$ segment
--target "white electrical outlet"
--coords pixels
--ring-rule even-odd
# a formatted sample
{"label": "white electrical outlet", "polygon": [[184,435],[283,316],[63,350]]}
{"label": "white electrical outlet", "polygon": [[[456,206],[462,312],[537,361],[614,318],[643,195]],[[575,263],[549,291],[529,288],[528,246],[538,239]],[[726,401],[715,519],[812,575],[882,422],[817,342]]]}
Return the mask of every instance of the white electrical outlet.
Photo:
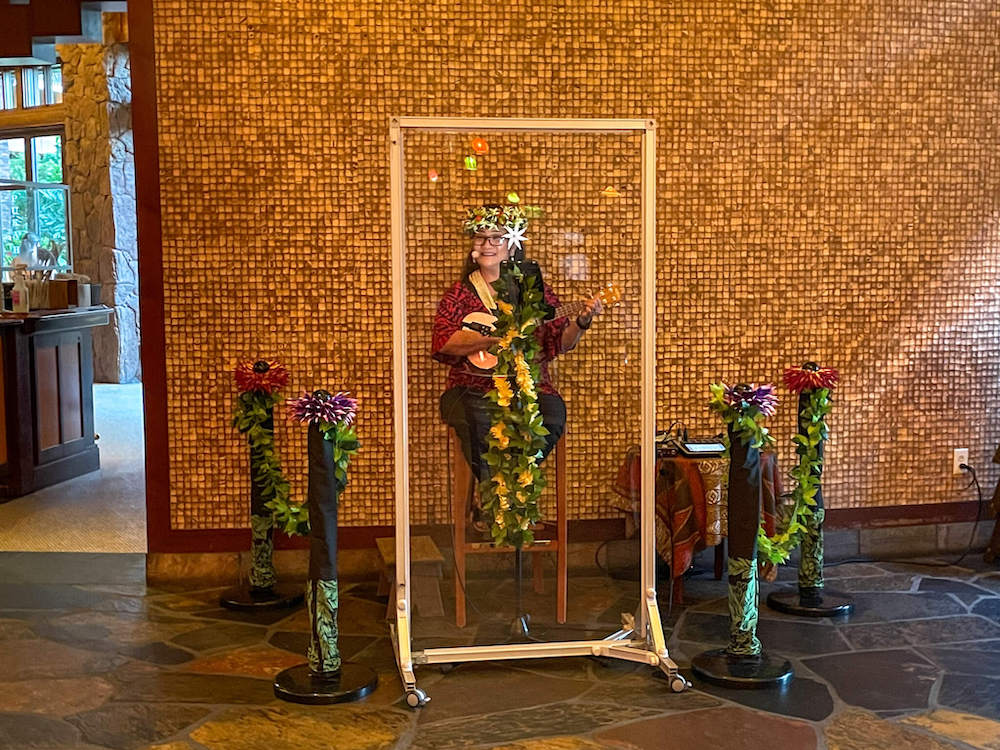
{"label": "white electrical outlet", "polygon": [[967,448],[953,449],[953,460],[952,471],[953,475],[960,475],[964,473],[964,470],[959,467],[963,464],[968,464],[969,456],[969,451]]}

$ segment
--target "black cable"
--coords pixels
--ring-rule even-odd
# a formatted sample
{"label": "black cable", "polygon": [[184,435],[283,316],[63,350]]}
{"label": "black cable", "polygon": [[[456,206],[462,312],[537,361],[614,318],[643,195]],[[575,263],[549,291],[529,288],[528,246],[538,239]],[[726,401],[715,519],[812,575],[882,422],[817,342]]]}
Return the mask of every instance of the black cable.
{"label": "black cable", "polygon": [[982,512],[984,500],[981,488],[975,471],[973,467],[964,463],[959,465],[959,468],[970,473],[972,477],[972,481],[964,489],[966,490],[974,484],[977,490],[978,500],[976,517],[970,537],[969,543],[964,553],[952,564],[957,565],[971,552],[975,541],[975,538]]}
{"label": "black cable", "polygon": [[611,539],[607,539],[600,543],[596,549],[594,555],[594,559],[595,565],[602,574],[610,576],[609,570],[600,564],[599,553],[610,543]]}
{"label": "black cable", "polygon": [[[905,564],[924,567],[941,568],[959,565],[972,551],[982,512],[984,500],[981,488],[974,467],[964,463],[959,465],[960,469],[971,473],[972,479],[962,492],[975,485],[977,490],[978,500],[976,516],[968,544],[964,552],[955,561],[923,562],[904,560]],[[873,558],[850,558],[832,563],[826,564],[823,567],[834,567],[850,563],[866,563],[893,562],[893,560],[881,560]]]}

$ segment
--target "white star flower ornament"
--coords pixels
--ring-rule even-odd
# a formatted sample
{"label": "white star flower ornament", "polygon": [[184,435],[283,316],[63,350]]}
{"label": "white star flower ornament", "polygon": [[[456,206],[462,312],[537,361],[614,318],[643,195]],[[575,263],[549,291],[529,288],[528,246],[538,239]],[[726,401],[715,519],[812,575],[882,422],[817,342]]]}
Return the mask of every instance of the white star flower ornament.
{"label": "white star flower ornament", "polygon": [[514,249],[518,250],[522,249],[522,242],[525,238],[525,227],[509,225],[506,232],[503,237],[507,242],[509,249]]}

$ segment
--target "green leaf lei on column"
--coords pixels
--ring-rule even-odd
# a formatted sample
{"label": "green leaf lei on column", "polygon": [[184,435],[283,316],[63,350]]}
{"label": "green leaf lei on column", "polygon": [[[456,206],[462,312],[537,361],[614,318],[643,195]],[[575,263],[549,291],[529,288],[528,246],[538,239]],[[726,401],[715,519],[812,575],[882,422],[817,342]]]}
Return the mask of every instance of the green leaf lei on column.
{"label": "green leaf lei on column", "polygon": [[[502,291],[499,300],[495,335],[501,339],[496,348],[498,361],[493,378],[493,389],[486,394],[492,405],[492,424],[486,439],[487,451],[483,454],[492,476],[479,484],[481,503],[492,521],[491,534],[495,544],[519,547],[532,543],[534,539],[533,526],[541,520],[539,499],[546,482],[538,462],[547,434],[538,405],[537,392],[539,369],[535,361],[541,347],[534,334],[543,319],[543,290],[537,287],[534,277],[525,277],[517,264],[508,264],[503,267],[499,285]],[[522,288],[520,304],[515,307],[507,297],[506,291],[515,283]]]}
{"label": "green leaf lei on column", "polygon": [[266,507],[272,510],[277,506],[288,505],[289,485],[283,476],[274,443],[273,418],[273,409],[280,399],[278,391],[287,384],[289,377],[288,369],[278,361],[261,359],[254,362],[239,363],[234,373],[239,393],[231,423],[238,431],[246,436],[257,473],[251,478],[260,490]]}
{"label": "green leaf lei on column", "polygon": [[[798,425],[799,433],[793,437],[799,459],[799,464],[793,474],[797,481],[796,492],[800,491],[811,500],[810,506],[818,506],[816,499],[820,494],[823,457],[821,453],[821,446],[827,435],[826,418],[832,408],[832,390],[839,381],[839,374],[836,369],[823,367],[814,362],[806,362],[801,367],[788,367],[783,374],[784,383],[789,390],[799,395],[800,411]],[[813,515],[805,520],[806,529],[802,536],[799,571],[799,587],[806,589],[823,588],[823,542],[822,525],[826,511],[820,507],[813,507]]]}

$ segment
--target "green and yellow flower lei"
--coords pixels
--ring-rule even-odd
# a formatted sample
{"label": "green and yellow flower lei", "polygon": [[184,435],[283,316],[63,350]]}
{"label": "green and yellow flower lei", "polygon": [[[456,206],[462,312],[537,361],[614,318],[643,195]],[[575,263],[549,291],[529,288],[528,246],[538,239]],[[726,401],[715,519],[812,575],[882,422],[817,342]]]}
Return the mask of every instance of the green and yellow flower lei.
{"label": "green and yellow flower lei", "polygon": [[509,264],[501,273],[501,290],[508,290],[514,282],[522,287],[520,304],[515,307],[502,291],[498,302],[498,315],[494,334],[501,339],[497,346],[498,363],[494,371],[493,389],[486,394],[492,405],[492,424],[486,439],[487,449],[483,456],[490,470],[490,478],[480,483],[480,501],[492,520],[491,533],[495,544],[522,547],[534,541],[533,526],[541,520],[539,500],[546,481],[538,463],[548,432],[544,426],[537,399],[538,365],[534,363],[541,346],[534,334],[543,319],[543,289],[537,288],[535,278],[524,276],[517,264]]}

